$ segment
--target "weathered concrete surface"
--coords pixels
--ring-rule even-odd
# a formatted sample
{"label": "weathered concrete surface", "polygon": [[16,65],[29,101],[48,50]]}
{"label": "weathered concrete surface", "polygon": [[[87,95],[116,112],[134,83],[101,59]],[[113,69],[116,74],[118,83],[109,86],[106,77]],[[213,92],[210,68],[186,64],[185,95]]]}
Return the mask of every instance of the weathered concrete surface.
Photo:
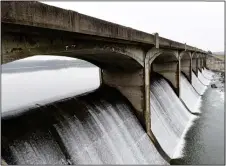
{"label": "weathered concrete surface", "polygon": [[203,66],[203,55],[201,54],[199,54],[199,60],[198,58],[199,64],[199,68],[200,72],[202,72]]}
{"label": "weathered concrete surface", "polygon": [[[28,2],[26,1],[3,1],[1,4],[1,20],[4,40],[3,41],[3,58],[2,63],[10,61],[4,59],[10,57],[13,61],[14,51],[22,57],[25,57],[35,53],[38,54],[46,53],[47,54],[55,52],[56,53],[63,51],[66,46],[74,45],[75,39],[80,39],[84,40],[88,38],[99,41],[129,44],[144,45],[150,48],[155,45],[155,35],[150,34],[119,25],[84,15],[80,14],[76,12],[55,7],[33,1]],[[184,50],[184,44],[160,37],[159,38],[159,48],[169,48],[173,49]],[[46,31],[47,36],[44,43],[33,38],[40,38],[40,32]],[[187,50],[207,53],[200,49],[186,45]],[[66,34],[71,37],[73,36],[73,40],[68,40],[64,37]],[[33,37],[29,37],[31,33],[33,34]],[[55,31],[57,35],[52,34]],[[8,42],[12,43],[4,44]],[[31,31],[30,34],[27,33]]]}
{"label": "weathered concrete surface", "polygon": [[144,127],[145,126],[144,122],[144,115],[145,99],[144,88],[145,90],[144,77],[144,69],[142,69],[132,72],[114,72],[103,70],[102,73],[102,79],[103,83],[115,88],[119,90],[130,102],[136,110],[136,115],[141,122],[143,122]]}
{"label": "weathered concrete surface", "polygon": [[15,60],[39,54],[40,55],[56,55],[74,57],[86,60],[97,65],[105,68],[106,66],[116,68],[117,66],[120,68],[125,68],[125,66],[132,68],[136,68],[143,65],[144,58],[142,55],[144,52],[142,47],[132,45],[128,45],[116,43],[106,43],[102,41],[96,42],[92,39],[84,41],[80,39],[80,35],[75,37],[70,33],[55,31],[42,30],[38,29],[38,32],[36,29],[32,28],[27,29],[20,26],[16,26],[20,31],[20,33],[9,32],[13,30],[7,25],[2,31],[2,44],[3,62],[1,63],[6,63]]}
{"label": "weathered concrete surface", "polygon": [[151,73],[155,72],[160,74],[170,81],[179,97],[180,97],[180,75],[182,70],[191,82],[192,70],[198,75],[198,71],[206,64],[206,60],[200,59],[199,54],[207,54],[207,52],[191,46],[161,37],[156,33],[153,35],[130,28],[112,23],[88,16],[72,11],[59,8],[33,1],[28,2],[8,1],[3,1],[1,5],[2,53],[2,64],[10,62],[19,59],[35,55],[56,55],[74,57],[88,61],[100,67],[101,83],[106,84],[119,90],[130,102],[136,110],[136,114],[141,123],[145,128],[149,136],[155,145],[159,146],[157,141],[151,130],[150,89],[150,81]]}
{"label": "weathered concrete surface", "polygon": [[172,83],[176,92],[179,97],[180,95],[180,74],[181,70],[180,68],[181,64],[180,63],[178,51],[162,50],[160,48],[159,53],[158,57],[152,58],[151,67],[152,72],[155,72],[160,74]]}
{"label": "weathered concrete surface", "polygon": [[198,65],[197,66],[199,71],[201,72],[201,59],[199,58],[197,58],[197,61]]}
{"label": "weathered concrete surface", "polygon": [[184,51],[179,54],[181,63],[181,72],[183,72],[187,78],[190,83],[192,83],[192,60],[191,53],[186,51]]}
{"label": "weathered concrete surface", "polygon": [[198,54],[195,52],[193,52],[192,55],[192,69],[196,76],[198,76]]}

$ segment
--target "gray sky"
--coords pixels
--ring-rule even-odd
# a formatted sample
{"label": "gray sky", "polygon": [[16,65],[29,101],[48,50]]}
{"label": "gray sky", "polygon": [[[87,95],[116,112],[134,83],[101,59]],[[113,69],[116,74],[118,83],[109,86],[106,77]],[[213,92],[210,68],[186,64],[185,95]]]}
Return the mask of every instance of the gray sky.
{"label": "gray sky", "polygon": [[80,13],[95,17],[112,22],[150,33],[158,32],[160,36],[165,37],[180,42],[197,47],[201,49],[215,51],[224,51],[224,2],[116,2],[79,2],[67,1],[69,2],[49,1],[45,1],[44,3],[55,6],[76,11]]}

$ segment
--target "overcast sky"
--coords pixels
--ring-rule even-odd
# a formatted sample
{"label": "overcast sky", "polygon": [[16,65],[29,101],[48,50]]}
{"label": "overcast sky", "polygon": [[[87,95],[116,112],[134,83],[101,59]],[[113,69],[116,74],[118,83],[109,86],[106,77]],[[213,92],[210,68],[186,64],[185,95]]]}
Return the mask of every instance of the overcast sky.
{"label": "overcast sky", "polygon": [[150,33],[158,32],[160,36],[165,37],[180,42],[197,47],[201,49],[215,51],[224,51],[224,2],[121,2],[117,1],[113,2],[73,2],[45,1],[44,3],[55,6],[76,11],[80,13],[95,17],[112,22]]}

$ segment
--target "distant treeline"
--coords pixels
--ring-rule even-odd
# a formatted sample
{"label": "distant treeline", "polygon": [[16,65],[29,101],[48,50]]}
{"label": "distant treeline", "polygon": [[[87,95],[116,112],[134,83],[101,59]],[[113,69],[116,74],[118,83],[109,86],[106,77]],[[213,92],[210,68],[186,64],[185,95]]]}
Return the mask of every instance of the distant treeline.
{"label": "distant treeline", "polygon": [[26,72],[30,72],[44,70],[54,70],[67,68],[76,67],[81,68],[85,68],[96,67],[96,66],[88,62],[81,60],[66,60],[54,59],[52,60],[24,60],[16,61],[2,65],[2,73],[11,73]]}

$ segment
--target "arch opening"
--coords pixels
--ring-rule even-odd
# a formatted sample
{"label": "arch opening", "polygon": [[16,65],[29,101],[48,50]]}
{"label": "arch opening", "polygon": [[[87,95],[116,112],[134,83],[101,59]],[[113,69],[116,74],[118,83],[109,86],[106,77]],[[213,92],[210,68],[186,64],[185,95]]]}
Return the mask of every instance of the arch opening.
{"label": "arch opening", "polygon": [[194,75],[198,76],[198,71],[199,63],[198,58],[199,60],[199,54],[195,53],[193,53],[192,56],[192,71],[196,74]]}
{"label": "arch opening", "polygon": [[190,83],[191,83],[192,79],[191,76],[192,78],[192,62],[191,53],[189,52],[184,51],[180,53],[180,58],[181,68],[181,72],[183,72],[183,73]]}
{"label": "arch opening", "polygon": [[179,74],[180,68],[180,63],[178,53],[177,51],[166,51],[168,50],[161,52],[156,57],[152,59],[151,66],[151,77],[157,76],[159,74],[169,81],[172,86],[173,89],[178,96],[179,96],[179,78],[180,72]]}

